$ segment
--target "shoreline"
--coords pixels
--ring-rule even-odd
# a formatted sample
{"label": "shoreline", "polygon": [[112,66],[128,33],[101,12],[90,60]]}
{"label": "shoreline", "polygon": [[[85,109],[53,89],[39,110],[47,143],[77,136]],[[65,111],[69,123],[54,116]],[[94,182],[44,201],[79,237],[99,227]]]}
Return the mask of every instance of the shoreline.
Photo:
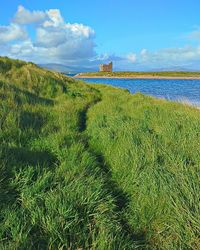
{"label": "shoreline", "polygon": [[87,76],[76,74],[78,75],[73,76],[73,78],[78,79],[110,79],[159,79],[180,80],[200,80],[200,77],[190,76],[154,76],[148,75],[150,76],[145,75],[137,76],[105,76]]}

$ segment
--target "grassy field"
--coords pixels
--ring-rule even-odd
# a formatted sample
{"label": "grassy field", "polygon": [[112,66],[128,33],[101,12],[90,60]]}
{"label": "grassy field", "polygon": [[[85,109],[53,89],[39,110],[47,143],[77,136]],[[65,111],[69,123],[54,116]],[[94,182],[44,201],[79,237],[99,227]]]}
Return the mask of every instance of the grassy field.
{"label": "grassy field", "polygon": [[200,72],[195,72],[173,71],[165,71],[161,72],[93,72],[83,73],[79,76],[83,77],[85,76],[88,77],[126,77],[200,77]]}
{"label": "grassy field", "polygon": [[197,109],[180,104],[154,99],[141,94],[131,95],[128,91],[101,85],[91,85],[68,78],[60,74],[44,70],[31,63],[26,63],[5,58],[0,58],[0,199],[0,249],[97,249],[101,250],[130,249],[199,249],[200,217],[200,206],[199,202],[200,192],[199,176],[200,164],[200,113]]}

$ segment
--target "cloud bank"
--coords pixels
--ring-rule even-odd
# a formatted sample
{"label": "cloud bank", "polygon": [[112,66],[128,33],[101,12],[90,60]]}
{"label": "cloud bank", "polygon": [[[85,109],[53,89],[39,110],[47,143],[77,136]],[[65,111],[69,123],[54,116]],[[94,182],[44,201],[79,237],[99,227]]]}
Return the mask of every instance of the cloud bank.
{"label": "cloud bank", "polygon": [[[52,9],[45,11],[30,11],[21,6],[19,6],[17,11],[12,20],[12,23],[8,26],[0,26],[0,49],[4,46],[4,54],[8,56],[34,61],[40,63],[72,63],[74,64],[91,59],[92,57],[96,56],[95,47],[96,47],[95,40],[95,33],[92,28],[83,24],[73,23],[66,23],[58,9]],[[35,36],[30,36],[28,32],[30,25],[34,25]]]}

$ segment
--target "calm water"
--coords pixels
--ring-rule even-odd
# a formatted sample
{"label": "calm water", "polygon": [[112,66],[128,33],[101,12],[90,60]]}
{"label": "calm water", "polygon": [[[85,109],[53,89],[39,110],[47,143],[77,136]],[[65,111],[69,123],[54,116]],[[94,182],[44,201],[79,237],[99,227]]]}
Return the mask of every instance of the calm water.
{"label": "calm water", "polygon": [[195,105],[200,106],[200,80],[185,80],[153,79],[114,79],[110,78],[102,79],[94,78],[92,79],[81,79],[87,82],[94,83],[102,83],[110,85],[127,89],[132,93],[141,92],[141,93],[153,96],[160,98],[165,98],[171,100],[189,102]]}

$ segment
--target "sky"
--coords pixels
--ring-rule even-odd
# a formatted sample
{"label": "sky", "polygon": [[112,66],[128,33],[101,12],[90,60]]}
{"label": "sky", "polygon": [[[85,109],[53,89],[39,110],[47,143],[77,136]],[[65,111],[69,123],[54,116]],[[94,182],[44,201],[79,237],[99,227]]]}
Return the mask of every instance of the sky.
{"label": "sky", "polygon": [[150,70],[181,69],[200,70],[200,0],[194,0],[100,0],[25,0],[7,0],[1,2],[0,9],[0,55],[31,61],[41,64],[52,63],[61,64],[78,68],[85,67],[92,70],[96,70],[100,63],[106,63],[113,60],[115,70],[133,70],[146,71]]}

